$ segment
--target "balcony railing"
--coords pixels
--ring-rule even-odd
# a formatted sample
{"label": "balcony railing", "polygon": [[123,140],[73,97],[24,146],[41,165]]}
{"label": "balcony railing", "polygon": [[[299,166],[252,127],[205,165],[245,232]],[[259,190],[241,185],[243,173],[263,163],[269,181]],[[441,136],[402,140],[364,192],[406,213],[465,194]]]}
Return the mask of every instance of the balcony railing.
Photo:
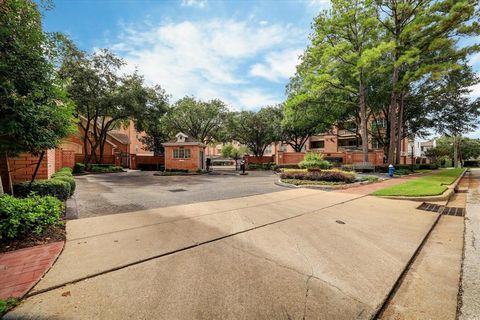
{"label": "balcony railing", "polygon": [[355,136],[356,134],[356,133],[349,130],[341,129],[343,130],[338,130],[337,135],[340,136]]}

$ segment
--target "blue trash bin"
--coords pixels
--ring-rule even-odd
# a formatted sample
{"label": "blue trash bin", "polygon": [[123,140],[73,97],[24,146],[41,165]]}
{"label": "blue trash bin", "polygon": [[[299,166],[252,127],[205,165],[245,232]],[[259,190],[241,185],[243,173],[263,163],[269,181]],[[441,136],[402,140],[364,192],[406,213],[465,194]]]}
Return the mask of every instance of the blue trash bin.
{"label": "blue trash bin", "polygon": [[394,175],[394,171],[395,169],[393,165],[391,163],[388,168],[388,173],[390,177],[393,177]]}

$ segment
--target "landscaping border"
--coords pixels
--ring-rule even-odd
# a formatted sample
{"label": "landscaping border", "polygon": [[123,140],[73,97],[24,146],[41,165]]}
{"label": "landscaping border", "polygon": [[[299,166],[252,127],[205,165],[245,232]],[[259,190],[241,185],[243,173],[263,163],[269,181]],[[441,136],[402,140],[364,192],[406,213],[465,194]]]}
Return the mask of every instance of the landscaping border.
{"label": "landscaping border", "polygon": [[362,185],[366,185],[376,183],[383,181],[385,181],[385,179],[380,179],[376,181],[362,181],[349,184],[337,185],[314,185],[316,184],[308,185],[295,185],[282,182],[281,179],[279,179],[273,183],[276,185],[288,188],[301,188],[316,189],[330,191],[347,189],[360,186]]}
{"label": "landscaping border", "polygon": [[424,202],[447,201],[452,197],[455,192],[460,181],[468,170],[468,168],[464,168],[463,172],[459,175],[455,181],[447,187],[447,189],[441,195],[431,196],[411,196],[413,197],[405,196],[376,196],[382,198],[400,200],[406,200]]}

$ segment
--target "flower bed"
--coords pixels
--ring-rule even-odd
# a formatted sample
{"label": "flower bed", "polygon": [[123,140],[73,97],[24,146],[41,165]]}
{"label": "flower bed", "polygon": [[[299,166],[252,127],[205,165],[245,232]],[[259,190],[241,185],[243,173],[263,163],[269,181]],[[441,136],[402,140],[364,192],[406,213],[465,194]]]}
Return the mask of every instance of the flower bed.
{"label": "flower bed", "polygon": [[342,171],[338,170],[323,170],[319,171],[297,170],[286,170],[280,174],[281,182],[289,183],[297,185],[305,185],[309,182],[316,182],[312,184],[343,184],[354,183],[356,179],[355,173]]}

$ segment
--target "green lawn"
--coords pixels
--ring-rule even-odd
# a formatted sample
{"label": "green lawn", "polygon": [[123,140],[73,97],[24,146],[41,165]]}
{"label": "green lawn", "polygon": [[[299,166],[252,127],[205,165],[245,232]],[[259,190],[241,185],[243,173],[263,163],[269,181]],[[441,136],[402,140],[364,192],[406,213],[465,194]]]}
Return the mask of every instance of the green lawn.
{"label": "green lawn", "polygon": [[448,185],[452,184],[464,170],[463,168],[458,168],[454,169],[448,169],[442,170],[433,174],[400,184],[384,188],[373,193],[371,195],[382,196],[429,196],[440,195],[446,190]]}

